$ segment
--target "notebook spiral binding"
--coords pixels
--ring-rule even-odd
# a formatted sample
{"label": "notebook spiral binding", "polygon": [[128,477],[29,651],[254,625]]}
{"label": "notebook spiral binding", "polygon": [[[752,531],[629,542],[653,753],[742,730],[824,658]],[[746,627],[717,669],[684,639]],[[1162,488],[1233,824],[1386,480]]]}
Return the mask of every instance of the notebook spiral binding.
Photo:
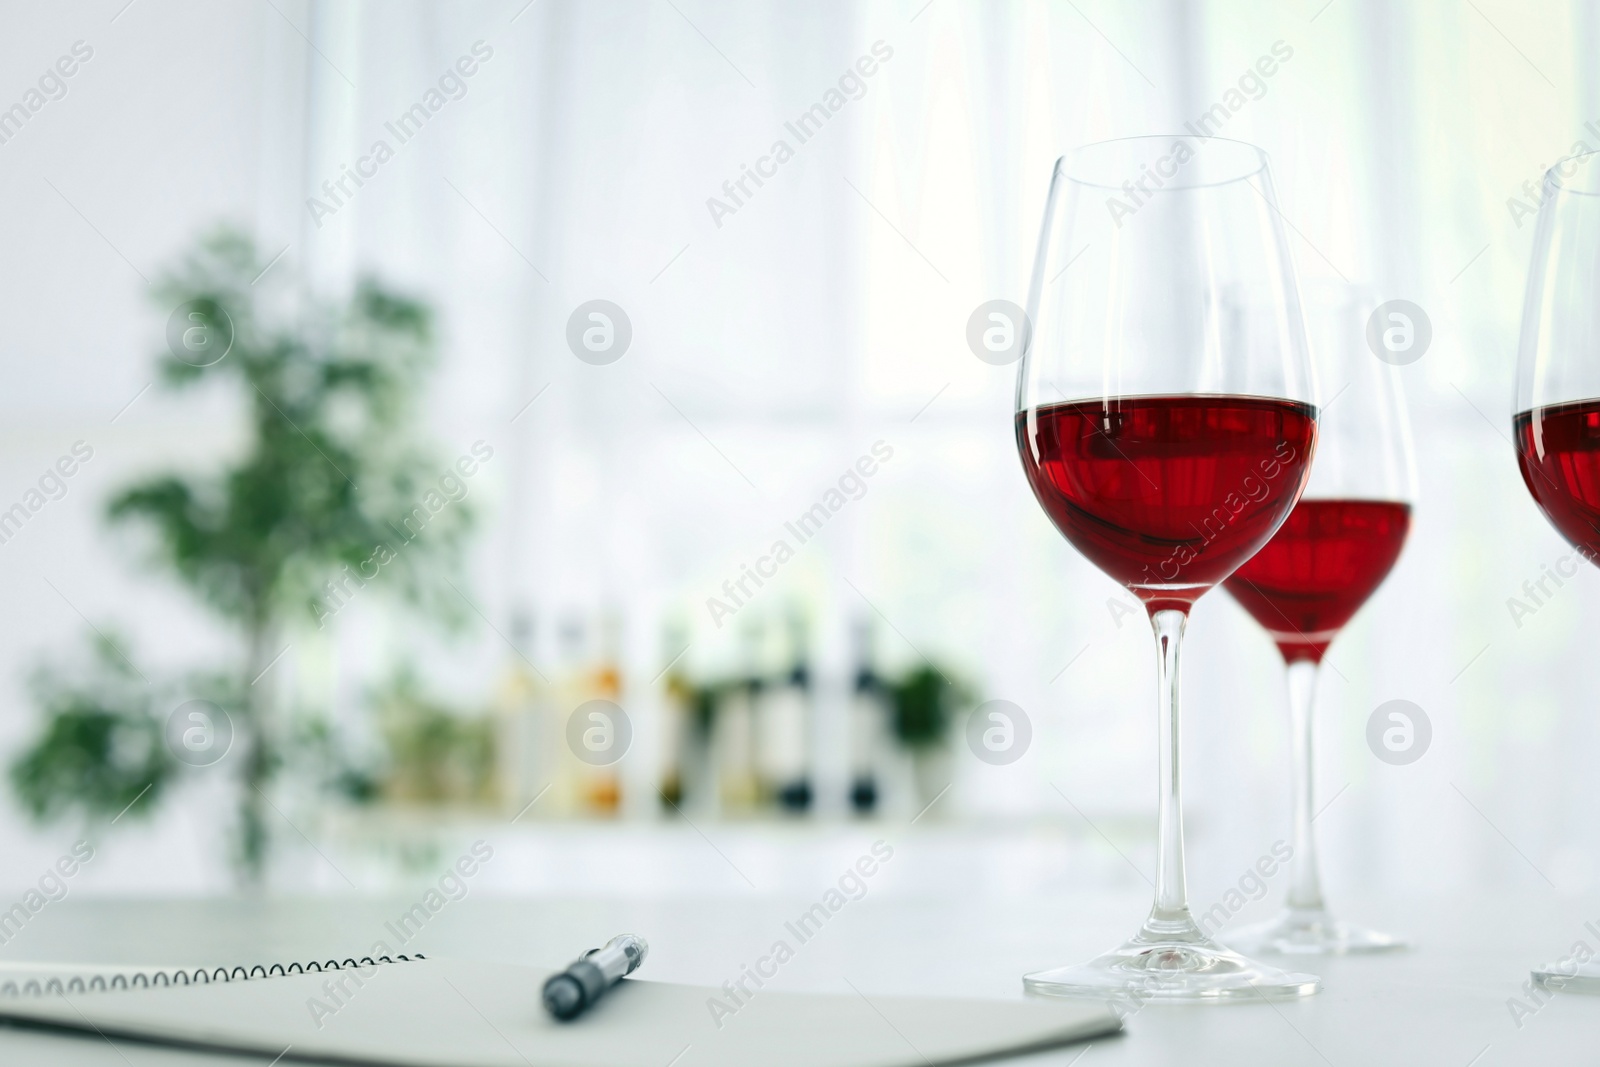
{"label": "notebook spiral binding", "polygon": [[383,964],[427,959],[421,952],[408,955],[350,958],[320,962],[262,965],[208,968],[137,971],[110,975],[74,976],[65,979],[54,977],[42,981],[34,977],[20,982],[14,979],[0,980],[0,996],[11,998],[213,984],[219,982],[245,981],[269,977],[373,967]]}

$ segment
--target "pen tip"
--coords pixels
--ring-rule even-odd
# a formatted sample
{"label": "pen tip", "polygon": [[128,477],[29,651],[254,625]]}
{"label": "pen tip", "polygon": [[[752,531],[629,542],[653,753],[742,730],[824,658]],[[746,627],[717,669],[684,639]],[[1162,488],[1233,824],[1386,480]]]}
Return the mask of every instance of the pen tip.
{"label": "pen tip", "polygon": [[564,1020],[573,1018],[581,1011],[586,998],[583,990],[577,981],[565,974],[559,974],[548,980],[543,989],[543,1000],[547,1009],[554,1017]]}

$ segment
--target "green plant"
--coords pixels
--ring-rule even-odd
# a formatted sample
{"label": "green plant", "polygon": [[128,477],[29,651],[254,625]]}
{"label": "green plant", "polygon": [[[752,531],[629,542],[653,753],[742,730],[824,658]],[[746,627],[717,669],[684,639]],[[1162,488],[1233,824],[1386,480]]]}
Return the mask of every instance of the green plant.
{"label": "green plant", "polygon": [[495,764],[494,727],[488,716],[467,714],[426,693],[413,671],[403,670],[378,693],[374,704],[387,755],[387,765],[376,783],[385,799],[409,803],[484,805],[494,801]]}
{"label": "green plant", "polygon": [[355,807],[370,804],[380,800],[381,786],[376,767],[378,760],[372,753],[355,751],[348,739],[340,734],[325,714],[297,715],[287,729],[287,737],[283,747],[298,782],[321,793],[332,795]]}
{"label": "green plant", "polygon": [[[340,303],[318,303],[291,288],[284,267],[269,274],[247,235],[224,228],[206,237],[154,286],[156,304],[179,324],[159,362],[162,387],[177,392],[204,386],[229,393],[242,410],[243,441],[224,455],[198,457],[189,467],[156,473],[114,494],[107,511],[111,523],[139,532],[147,566],[176,580],[233,630],[239,653],[221,676],[235,735],[227,762],[237,776],[240,798],[236,860],[246,880],[259,880],[269,841],[265,790],[282,762],[288,731],[274,722],[273,664],[296,630],[323,625],[369,582],[380,584],[426,614],[451,623],[464,617],[450,584],[473,513],[468,501],[433,507],[442,463],[417,439],[421,388],[434,351],[432,316],[427,306],[366,279]],[[77,807],[90,815],[109,813],[131,784],[111,756],[113,725],[147,731],[162,710],[119,683],[83,693],[47,685],[40,703],[47,719],[40,738],[13,766],[13,781],[32,812],[45,818]],[[144,767],[154,795],[173,769],[154,758]],[[79,780],[116,783],[83,792]]]}
{"label": "green plant", "polygon": [[162,745],[162,726],[152,709],[156,695],[107,636],[94,641],[88,663],[69,667],[47,664],[36,670],[29,686],[47,718],[43,735],[12,767],[12,784],[26,811],[37,820],[50,820],[67,815],[75,806],[97,812],[118,813],[138,800],[157,801],[170,781],[176,763]]}
{"label": "green plant", "polygon": [[954,718],[970,700],[965,686],[947,679],[946,674],[930,664],[913,669],[889,684],[892,733],[901,744],[912,750],[937,748],[945,744]]}

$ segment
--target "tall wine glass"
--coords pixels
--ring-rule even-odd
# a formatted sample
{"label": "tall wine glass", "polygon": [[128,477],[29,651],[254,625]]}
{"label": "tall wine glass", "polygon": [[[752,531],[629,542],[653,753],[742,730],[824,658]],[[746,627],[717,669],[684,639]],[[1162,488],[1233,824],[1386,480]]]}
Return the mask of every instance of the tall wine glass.
{"label": "tall wine glass", "polygon": [[1187,903],[1181,817],[1178,682],[1179,646],[1191,604],[1261,548],[1290,513],[1303,488],[1318,433],[1308,358],[1294,274],[1264,154],[1252,146],[1222,139],[1171,136],[1122,139],[1079,148],[1058,160],[1051,181],[1027,307],[1030,329],[1019,371],[1015,428],[1023,465],[1039,503],[1069,542],[1144,603],[1156,636],[1159,739],[1158,856],[1154,907],[1134,938],[1088,963],[1025,975],[1024,987],[1034,993],[1185,1001],[1307,995],[1319,989],[1315,976],[1283,973],[1217,945],[1198,928]]}
{"label": "tall wine glass", "polygon": [[[1558,162],[1545,175],[1521,327],[1513,435],[1523,478],[1532,496],[1556,529],[1590,562],[1600,561],[1600,153],[1585,153]],[[1532,972],[1535,979],[1545,984],[1586,992],[1600,992],[1600,960],[1580,964],[1569,959]]]}
{"label": "tall wine glass", "polygon": [[1407,538],[1415,495],[1414,464],[1398,369],[1369,348],[1366,335],[1369,318],[1380,316],[1379,329],[1390,330],[1387,310],[1362,291],[1344,284],[1309,287],[1304,296],[1313,361],[1324,402],[1319,412],[1317,456],[1305,493],[1269,543],[1229,577],[1223,586],[1270,635],[1286,663],[1292,758],[1292,850],[1286,908],[1277,918],[1226,935],[1227,944],[1243,951],[1318,954],[1367,953],[1405,947],[1399,938],[1334,920],[1323,901],[1313,835],[1313,707],[1319,669],[1330,643],[1391,571]]}

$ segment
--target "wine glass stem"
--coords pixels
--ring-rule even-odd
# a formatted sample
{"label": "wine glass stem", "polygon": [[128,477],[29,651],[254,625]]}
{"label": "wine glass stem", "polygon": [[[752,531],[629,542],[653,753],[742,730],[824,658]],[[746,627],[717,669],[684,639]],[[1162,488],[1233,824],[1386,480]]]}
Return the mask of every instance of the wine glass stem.
{"label": "wine glass stem", "polygon": [[1320,910],[1324,908],[1314,843],[1312,821],[1315,815],[1313,789],[1313,709],[1319,665],[1307,658],[1288,663],[1286,672],[1288,688],[1292,753],[1293,855],[1291,859],[1288,904],[1292,909]]}
{"label": "wine glass stem", "polygon": [[1179,651],[1187,617],[1183,611],[1169,609],[1155,611],[1151,616],[1158,652],[1158,715],[1160,788],[1158,810],[1158,863],[1154,906],[1143,931],[1146,936],[1164,939],[1203,940],[1203,936],[1194,922],[1187,904],[1181,803],[1179,725]]}

